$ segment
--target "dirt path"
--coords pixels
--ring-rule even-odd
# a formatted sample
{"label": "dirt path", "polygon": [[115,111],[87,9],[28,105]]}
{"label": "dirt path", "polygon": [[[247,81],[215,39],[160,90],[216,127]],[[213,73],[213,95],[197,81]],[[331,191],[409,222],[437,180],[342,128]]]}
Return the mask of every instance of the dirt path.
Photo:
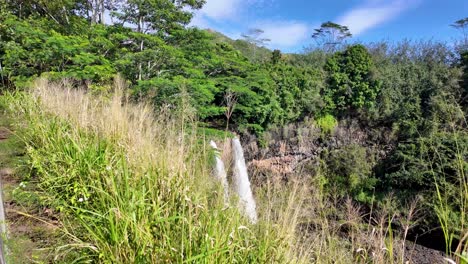
{"label": "dirt path", "polygon": [[0,127],[0,140],[6,140],[8,137],[10,133],[9,132],[6,128],[2,127]]}
{"label": "dirt path", "polygon": [[[6,264],[5,258],[6,258],[5,248],[4,237],[6,237],[7,231],[6,226],[6,222],[4,206],[3,195],[3,180],[7,175],[12,173],[11,172],[12,170],[8,168],[0,168],[0,234],[3,234],[0,238],[0,264]],[[9,132],[6,128],[4,128],[0,127],[0,141],[5,141],[8,137],[10,133]]]}
{"label": "dirt path", "polygon": [[[10,129],[9,120],[5,117],[0,109],[0,188],[3,200],[2,202],[3,208],[4,221],[2,221],[2,207],[0,204],[0,231],[3,230],[2,223],[7,232],[7,238],[4,242],[6,250],[3,252],[8,264],[35,263],[51,263],[54,256],[53,252],[59,236],[58,229],[59,223],[50,210],[40,205],[35,183],[28,177],[21,176],[30,173],[20,167],[25,164],[24,145],[21,141]],[[0,257],[0,264],[4,263]]]}

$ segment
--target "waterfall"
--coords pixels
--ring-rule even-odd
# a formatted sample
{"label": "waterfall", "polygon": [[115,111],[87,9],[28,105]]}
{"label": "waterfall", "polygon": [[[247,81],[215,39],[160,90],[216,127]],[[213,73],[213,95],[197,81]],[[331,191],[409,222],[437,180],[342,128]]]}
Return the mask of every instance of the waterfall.
{"label": "waterfall", "polygon": [[235,187],[240,199],[239,204],[240,207],[245,213],[252,223],[257,223],[257,218],[256,205],[250,186],[250,182],[248,176],[243,150],[239,139],[235,137],[232,141],[233,149],[234,169],[233,180]]}
{"label": "waterfall", "polygon": [[225,204],[229,204],[229,196],[227,176],[224,163],[220,158],[219,155],[219,151],[217,146],[215,142],[211,140],[210,144],[213,149],[215,149],[215,163],[214,173],[215,175],[221,183],[223,187],[224,196],[224,200]]}

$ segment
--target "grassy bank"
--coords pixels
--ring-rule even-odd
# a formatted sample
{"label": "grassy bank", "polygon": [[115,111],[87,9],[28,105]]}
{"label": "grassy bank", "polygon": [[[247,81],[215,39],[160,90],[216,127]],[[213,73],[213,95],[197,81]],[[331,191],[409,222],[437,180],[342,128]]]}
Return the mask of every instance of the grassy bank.
{"label": "grassy bank", "polygon": [[155,117],[152,109],[144,105],[134,105],[126,102],[121,83],[116,82],[114,94],[105,97],[91,96],[84,91],[69,89],[66,84],[51,84],[41,80],[31,93],[18,93],[6,95],[2,98],[3,104],[8,106],[8,111],[21,121],[16,126],[22,130],[27,147],[27,154],[33,177],[39,182],[38,187],[43,193],[40,203],[60,213],[63,233],[69,243],[55,246],[57,256],[75,255],[74,262],[132,263],[264,263],[293,261],[291,233],[294,221],[283,221],[284,228],[273,228],[273,223],[265,220],[254,226],[241,216],[235,207],[225,207],[219,186],[210,175],[209,154],[206,150],[202,135],[197,134],[196,124],[184,109],[176,113],[161,112]]}
{"label": "grassy bank", "polygon": [[19,131],[15,130],[13,124],[15,120],[5,112],[7,106],[3,104],[6,101],[2,98],[0,106],[0,175],[2,183],[2,190],[3,200],[6,217],[6,229],[7,233],[2,236],[4,244],[5,260],[9,263],[48,263],[55,259],[54,249],[55,245],[66,242],[63,238],[63,232],[59,232],[59,227],[49,209],[40,205],[39,201],[41,194],[37,187],[37,183],[29,177],[29,172],[27,164],[27,157],[25,154],[25,144]]}

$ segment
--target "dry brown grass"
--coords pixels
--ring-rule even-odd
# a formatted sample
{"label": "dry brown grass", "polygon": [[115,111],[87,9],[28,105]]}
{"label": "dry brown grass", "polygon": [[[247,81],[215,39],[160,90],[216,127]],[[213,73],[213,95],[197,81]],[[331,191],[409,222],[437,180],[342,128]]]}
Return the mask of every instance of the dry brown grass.
{"label": "dry brown grass", "polygon": [[[37,80],[33,94],[40,100],[46,111],[71,122],[76,127],[87,130],[112,140],[127,151],[129,161],[140,166],[147,166],[151,164],[160,163],[165,167],[169,167],[174,171],[183,171],[192,166],[185,166],[186,146],[191,144],[183,141],[188,139],[180,135],[184,132],[185,123],[193,122],[192,118],[186,115],[180,120],[175,119],[163,108],[155,115],[152,107],[146,104],[134,104],[128,103],[125,80],[117,77],[114,83],[114,89],[107,101],[103,101],[101,97],[95,99],[84,90],[72,88],[68,82],[64,81],[60,83],[51,83],[44,79]],[[167,162],[158,152],[165,153],[171,157],[171,164],[166,164]]]}

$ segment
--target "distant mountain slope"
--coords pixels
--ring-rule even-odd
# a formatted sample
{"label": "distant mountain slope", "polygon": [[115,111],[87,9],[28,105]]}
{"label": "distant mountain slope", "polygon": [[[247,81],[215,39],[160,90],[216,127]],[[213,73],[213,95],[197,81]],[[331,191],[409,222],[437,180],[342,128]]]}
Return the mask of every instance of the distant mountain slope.
{"label": "distant mountain slope", "polygon": [[221,33],[216,31],[212,29],[207,29],[206,31],[213,35],[216,42],[223,42],[228,43],[241,52],[241,53],[252,61],[259,62],[269,60],[271,57],[272,50],[265,47],[260,47],[256,45],[241,39],[234,40]]}

